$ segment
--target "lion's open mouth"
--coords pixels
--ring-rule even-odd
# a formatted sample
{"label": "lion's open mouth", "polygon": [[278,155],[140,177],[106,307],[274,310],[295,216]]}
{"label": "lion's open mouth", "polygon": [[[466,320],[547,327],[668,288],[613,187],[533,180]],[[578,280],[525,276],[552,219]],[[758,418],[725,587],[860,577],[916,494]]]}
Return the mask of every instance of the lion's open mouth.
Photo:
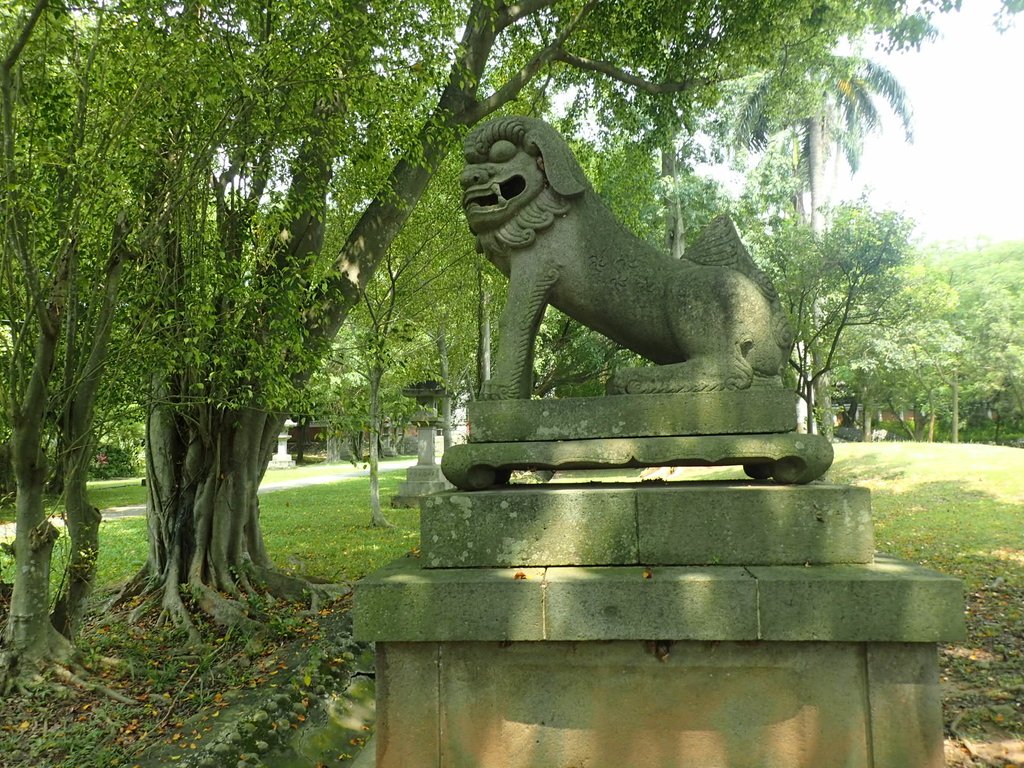
{"label": "lion's open mouth", "polygon": [[526,179],[520,175],[516,175],[502,182],[496,182],[491,185],[489,193],[477,193],[467,197],[465,204],[466,208],[473,206],[484,208],[499,206],[523,193],[526,188]]}

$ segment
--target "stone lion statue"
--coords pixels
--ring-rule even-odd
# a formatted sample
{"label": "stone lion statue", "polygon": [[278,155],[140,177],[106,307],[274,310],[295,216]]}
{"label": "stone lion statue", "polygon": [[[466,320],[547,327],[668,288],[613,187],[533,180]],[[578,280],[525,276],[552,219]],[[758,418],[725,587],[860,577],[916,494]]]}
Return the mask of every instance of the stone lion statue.
{"label": "stone lion statue", "polygon": [[787,359],[793,337],[773,286],[752,262],[731,221],[724,216],[712,221],[683,259],[677,260],[650,247],[620,225],[594,191],[564,139],[544,121],[525,117],[501,117],[478,126],[464,140],[465,167],[460,177],[465,214],[479,250],[509,279],[508,300],[501,316],[494,374],[482,393],[488,399],[530,398],[534,343],[545,308],[549,304],[658,365],[620,370],[608,383],[608,394],[695,392],[781,386],[781,370]]}

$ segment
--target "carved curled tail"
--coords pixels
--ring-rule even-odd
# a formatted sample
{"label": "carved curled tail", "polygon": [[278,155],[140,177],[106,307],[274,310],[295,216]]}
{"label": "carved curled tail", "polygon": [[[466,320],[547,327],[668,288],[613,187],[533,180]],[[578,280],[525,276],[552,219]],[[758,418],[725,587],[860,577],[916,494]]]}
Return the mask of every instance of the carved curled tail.
{"label": "carved curled tail", "polygon": [[772,304],[771,332],[774,339],[780,349],[783,353],[783,360],[780,367],[785,367],[785,358],[788,354],[795,340],[795,336],[785,312],[782,308],[780,303],[777,301]]}

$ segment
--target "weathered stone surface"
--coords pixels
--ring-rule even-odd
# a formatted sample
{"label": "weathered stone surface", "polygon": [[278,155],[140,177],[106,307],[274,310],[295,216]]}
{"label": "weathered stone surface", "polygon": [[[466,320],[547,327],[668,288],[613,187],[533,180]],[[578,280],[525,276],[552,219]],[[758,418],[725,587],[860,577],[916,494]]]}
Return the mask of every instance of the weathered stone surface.
{"label": "weathered stone surface", "polygon": [[[362,749],[353,762],[350,768],[374,768],[377,764],[376,754],[377,750],[376,743],[376,736],[372,735],[367,741]],[[425,759],[429,759],[431,755],[428,751],[427,753],[422,753]],[[398,732],[397,738],[401,738],[401,732]],[[411,763],[407,765],[415,765]]]}
{"label": "weathered stone surface", "polygon": [[642,395],[620,395],[603,397],[502,401],[473,401],[467,407],[471,443],[566,440],[602,438],[768,433],[784,433],[796,430],[796,394],[790,390],[773,389]]}
{"label": "weathered stone surface", "polygon": [[662,487],[637,489],[637,522],[640,562],[655,564],[755,565],[865,563],[872,561],[874,550],[869,491],[861,487],[816,484],[794,487],[755,484],[726,486],[715,483],[681,483]]}
{"label": "weathered stone surface", "polygon": [[937,654],[933,645],[919,643],[893,644],[867,644],[866,649],[869,702],[872,718],[872,751],[877,766],[912,766],[916,768],[940,768],[944,767],[942,707]]}
{"label": "weathered stone surface", "polygon": [[378,765],[392,765],[407,768],[435,768],[441,764],[441,747],[437,725],[440,716],[441,698],[438,676],[440,649],[435,643],[397,643],[380,643],[376,650],[375,674],[376,680],[376,712],[374,752]]}
{"label": "weathered stone surface", "polygon": [[748,388],[755,384],[781,386],[781,373],[793,337],[773,286],[752,261],[729,219],[721,216],[709,225],[682,259],[674,259],[646,245],[619,225],[590,185],[564,139],[543,121],[522,117],[502,117],[478,126],[467,136],[464,147],[467,164],[461,176],[464,210],[479,248],[509,279],[508,299],[500,321],[499,343],[492,379],[484,386],[484,399],[529,399],[534,341],[545,306],[550,303],[572,317],[660,365],[620,371],[609,384],[611,391],[635,394]]}
{"label": "weathered stone surface", "polygon": [[[540,766],[728,768],[940,768],[931,756],[942,751],[941,716],[931,700],[938,698],[938,678],[924,669],[937,652],[932,644],[682,642],[655,646],[635,640],[598,643],[508,643],[386,644],[393,690],[407,690],[420,709],[403,713],[415,722],[406,753],[385,752],[378,741],[377,768],[536,768]],[[433,681],[426,681],[413,664],[395,663],[403,654],[416,663],[429,658]],[[920,689],[912,696],[892,697],[892,681]],[[421,733],[423,752],[413,753]],[[436,691],[437,705],[424,700]],[[902,697],[902,709],[891,708]]]}
{"label": "weathered stone surface", "polygon": [[644,567],[605,567],[581,568],[566,567],[546,569],[545,637],[554,640],[684,639],[693,640],[753,640],[758,638],[756,581],[742,568]]}
{"label": "weathered stone surface", "polygon": [[423,500],[421,516],[421,564],[427,568],[587,565],[791,565],[871,562],[874,549],[867,489],[819,484],[793,487],[722,481],[718,482],[623,485],[525,485],[490,491],[442,493]]}
{"label": "weathered stone surface", "polygon": [[639,563],[635,493],[631,489],[589,488],[584,487],[552,489],[546,486],[518,486],[499,491],[483,491],[478,493],[452,492],[424,499],[420,518],[422,563],[426,567],[501,567],[547,565],[615,564],[635,564]]}
{"label": "weathered stone surface", "polygon": [[542,569],[495,569],[421,570],[417,558],[403,558],[361,580],[358,585],[354,617],[354,634],[362,640],[420,641],[427,640],[543,640]]}
{"label": "weathered stone surface", "polygon": [[476,443],[452,446],[442,458],[442,470],[452,485],[465,490],[480,490],[494,486],[513,470],[638,468],[654,466],[715,466],[742,465],[749,476],[761,478],[773,477],[779,483],[807,483],[821,476],[831,464],[833,457],[832,445],[820,435],[788,434],[731,435],[627,438],[562,441],[506,443]]}
{"label": "weathered stone surface", "polygon": [[895,558],[881,557],[872,565],[845,565],[802,568],[789,566],[748,568],[758,582],[761,638],[771,640],[907,641],[930,642],[958,640],[965,636],[962,585],[958,579]]}
{"label": "weathered stone surface", "polygon": [[405,558],[361,581],[356,587],[355,636],[363,641],[562,640],[668,639],[672,640],[755,638],[763,640],[808,641],[938,642],[962,639],[964,630],[960,581],[909,563],[888,559],[871,565],[730,567],[653,567],[648,579],[642,567],[595,568],[421,569],[416,558]]}

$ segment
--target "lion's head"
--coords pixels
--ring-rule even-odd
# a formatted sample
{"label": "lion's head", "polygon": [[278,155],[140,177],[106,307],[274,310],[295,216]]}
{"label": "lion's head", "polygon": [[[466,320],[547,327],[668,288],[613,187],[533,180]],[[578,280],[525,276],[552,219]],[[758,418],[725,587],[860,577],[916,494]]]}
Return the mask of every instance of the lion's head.
{"label": "lion's head", "polygon": [[581,169],[561,136],[541,120],[523,117],[504,117],[480,125],[467,136],[464,143],[465,167],[459,179],[463,188],[463,206],[471,230],[477,237],[482,250],[525,247],[534,241],[537,232],[551,225],[555,217],[568,212],[571,198],[581,195],[589,186]]}

